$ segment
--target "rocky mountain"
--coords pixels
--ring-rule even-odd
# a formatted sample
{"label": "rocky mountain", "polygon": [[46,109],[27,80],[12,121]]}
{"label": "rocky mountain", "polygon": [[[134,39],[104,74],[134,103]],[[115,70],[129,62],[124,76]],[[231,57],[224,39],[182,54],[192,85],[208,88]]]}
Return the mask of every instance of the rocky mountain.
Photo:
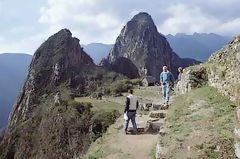
{"label": "rocky mountain", "polygon": [[113,45],[111,44],[94,43],[93,43],[89,43],[91,44],[83,45],[82,46],[87,53],[91,56],[96,64],[99,64],[102,59],[106,57],[107,57],[108,54]]}
{"label": "rocky mountain", "polygon": [[0,145],[0,158],[5,159],[16,158],[14,159],[27,158],[82,158],[94,136],[93,130],[95,129],[92,118],[91,105],[88,103],[75,103],[71,100],[74,95],[84,95],[96,90],[105,84],[106,85],[114,81],[120,76],[112,72],[108,72],[94,64],[92,59],[81,47],[78,39],[73,37],[70,31],[66,29],[63,29],[52,36],[40,46],[34,54],[28,73],[26,80],[20,94],[17,99],[10,117],[7,129]]}
{"label": "rocky mountain", "polygon": [[[175,52],[182,58],[189,58],[196,59],[196,60],[204,62],[205,61],[210,57],[212,53],[218,50],[224,45],[228,43],[231,39],[229,37],[223,36],[213,33],[195,33],[191,35],[188,35],[184,33],[176,33],[178,34],[174,35],[169,34],[165,36],[170,45],[174,52]],[[107,57],[110,51],[113,46],[113,44],[93,43],[91,43],[86,45],[82,45],[82,46],[87,53],[91,56],[96,64],[99,64],[102,59]]]}
{"label": "rocky mountain", "polygon": [[[133,17],[124,27],[121,31],[120,35],[117,37],[116,42],[110,52],[107,58],[102,61],[101,65],[118,72],[126,75],[131,78],[135,78],[141,76],[145,74],[154,76],[154,77],[158,78],[163,66],[166,65],[169,67],[172,72],[176,74],[177,67],[181,66],[184,67],[198,62],[195,60],[183,60],[175,53],[174,53],[167,40],[163,35],[158,32],[156,27],[150,15],[146,13],[142,12]],[[131,74],[131,76],[128,76],[129,72],[135,72],[135,69],[139,71],[135,74]],[[124,60],[124,66],[115,67],[122,63],[121,60]],[[128,58],[129,64],[125,64]]]}
{"label": "rocky mountain", "polygon": [[175,52],[177,52],[180,57],[185,58],[192,58],[203,62],[207,60],[211,55],[214,52],[220,49],[223,45],[227,44],[230,40],[230,38],[212,33],[209,34],[205,33],[195,33],[191,35],[188,35],[184,33],[178,33],[175,35],[170,35],[172,34],[166,35],[167,40],[170,44],[170,45]]}
{"label": "rocky mountain", "polygon": [[27,54],[3,53],[5,54],[0,54],[0,91],[0,104],[1,108],[0,115],[0,128],[6,126],[7,124],[7,120],[15,100],[24,82],[28,67],[31,61],[32,56]]}

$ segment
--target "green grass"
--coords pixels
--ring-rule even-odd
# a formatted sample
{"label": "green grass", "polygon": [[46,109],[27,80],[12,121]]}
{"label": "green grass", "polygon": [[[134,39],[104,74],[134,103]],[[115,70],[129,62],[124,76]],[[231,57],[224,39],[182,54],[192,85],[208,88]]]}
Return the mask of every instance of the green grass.
{"label": "green grass", "polygon": [[124,108],[124,106],[114,102],[103,100],[97,100],[92,98],[86,97],[78,97],[80,98],[75,98],[76,101],[81,102],[88,102],[92,103],[93,107],[92,109],[93,111],[94,112],[102,110],[108,112],[114,112],[112,111],[116,110],[120,112],[123,112]]}
{"label": "green grass", "polygon": [[154,145],[154,146],[149,154],[150,159],[157,159],[155,158],[156,152],[156,145]]}
{"label": "green grass", "polygon": [[[97,159],[104,158],[109,155],[112,154],[119,153],[121,154],[121,147],[117,148],[111,147],[111,143],[114,142],[115,142],[118,140],[117,137],[118,129],[120,129],[122,125],[119,125],[115,123],[115,124],[110,126],[108,129],[107,133],[103,134],[103,136],[99,138],[94,142],[91,144],[90,148],[83,158],[84,159]],[[126,156],[125,158],[127,158]]]}
{"label": "green grass", "polygon": [[[235,123],[235,111],[234,104],[230,102],[228,98],[222,96],[218,93],[216,89],[206,86],[203,87],[193,90],[187,94],[176,97],[174,101],[169,110],[167,117],[167,122],[170,128],[168,134],[160,139],[161,143],[168,145],[169,149],[168,157],[172,158],[235,158],[233,146],[234,136],[233,132]],[[195,110],[189,108],[194,104],[199,103],[200,100],[205,101],[206,105],[198,105]],[[217,146],[220,146],[220,151],[215,151]],[[187,150],[187,147],[190,147],[190,150]]]}
{"label": "green grass", "polygon": [[[140,97],[144,98],[148,99],[146,98],[151,98],[149,99],[154,98],[159,98],[161,97],[159,93],[160,91],[161,93],[161,89],[159,86],[159,90],[145,89],[140,88],[142,89],[134,89],[134,94]],[[155,87],[154,87],[155,89],[157,88]],[[149,88],[151,88],[150,86]]]}

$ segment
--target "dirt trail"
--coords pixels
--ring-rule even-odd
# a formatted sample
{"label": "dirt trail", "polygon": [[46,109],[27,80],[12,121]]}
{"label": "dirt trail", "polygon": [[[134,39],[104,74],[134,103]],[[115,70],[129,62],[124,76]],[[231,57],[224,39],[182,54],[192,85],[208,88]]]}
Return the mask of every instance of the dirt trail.
{"label": "dirt trail", "polygon": [[[158,141],[159,133],[146,132],[141,134],[135,135],[126,135],[123,130],[123,124],[124,122],[123,117],[120,117],[115,124],[110,127],[104,137],[99,141],[97,146],[95,145],[95,150],[94,147],[91,151],[99,152],[100,151],[104,153],[102,159],[150,159],[154,158],[156,145]],[[150,102],[155,103],[161,103],[161,98],[158,90],[155,86],[155,89],[148,90],[145,88],[136,90],[137,96],[141,99],[141,103],[152,101]],[[144,114],[138,113],[136,120],[138,128],[146,128],[149,120],[150,119],[148,113]],[[161,127],[165,124],[165,119],[158,119],[157,123],[157,127]],[[119,98],[110,100],[120,103],[124,103],[125,96]],[[132,125],[130,122],[129,126],[131,129]],[[148,91],[151,91],[152,94],[149,94]],[[167,111],[162,111],[165,112]]]}
{"label": "dirt trail", "polygon": [[[120,127],[120,123],[122,126],[123,121],[122,119],[118,119],[116,123],[119,127],[119,129],[113,139],[114,140],[109,140],[108,143],[111,144],[111,149],[118,150],[118,151],[108,155],[108,156],[103,158],[110,159],[121,159],[125,158],[132,159],[149,159],[151,155],[151,151],[154,149],[157,142],[158,136],[157,134],[150,134],[150,133],[135,135],[126,135],[123,131],[123,129],[121,125]],[[143,127],[147,122],[148,118],[148,115],[144,115],[141,117],[137,117],[137,122],[139,127]],[[131,128],[131,123],[130,126]]]}

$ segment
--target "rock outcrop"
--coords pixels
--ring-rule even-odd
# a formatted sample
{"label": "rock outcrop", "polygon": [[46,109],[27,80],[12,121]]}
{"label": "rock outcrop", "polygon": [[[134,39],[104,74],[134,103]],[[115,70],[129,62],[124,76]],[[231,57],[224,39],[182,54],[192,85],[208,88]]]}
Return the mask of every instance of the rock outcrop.
{"label": "rock outcrop", "polygon": [[60,84],[68,80],[71,76],[67,75],[75,68],[80,68],[83,66],[91,65],[94,66],[93,60],[82,50],[79,44],[79,40],[77,38],[73,38],[71,33],[68,29],[63,29],[51,37],[38,48],[33,57],[29,70],[27,78],[20,95],[15,104],[14,109],[9,122],[9,128],[14,127],[18,124],[19,119],[24,120],[31,118],[31,112],[34,106],[40,102],[42,96],[48,92],[52,92],[57,89]]}
{"label": "rock outcrop", "polygon": [[239,69],[240,67],[240,36],[238,36],[228,44],[218,51],[211,56],[207,62],[201,65],[190,67],[184,70],[182,77],[182,81],[179,82],[178,88],[182,94],[183,93],[187,92],[193,88],[197,87],[201,85],[208,84],[218,89],[219,92],[226,96],[229,96],[231,100],[239,103],[240,99],[240,81],[239,83],[240,73]]}
{"label": "rock outcrop", "polygon": [[[115,70],[131,78],[145,75],[149,75],[153,76],[158,79],[163,66],[166,65],[169,67],[172,72],[176,74],[177,69],[176,68],[180,66],[188,66],[194,63],[198,63],[197,61],[189,59],[182,59],[175,53],[174,53],[166,39],[163,35],[158,32],[156,27],[150,15],[146,13],[141,12],[133,17],[124,27],[121,31],[120,35],[117,38],[115,44],[111,50],[107,58],[100,64],[110,69]],[[128,76],[131,69],[134,73],[137,67],[138,72],[132,76]],[[135,66],[134,68],[131,64],[126,65],[127,60],[126,62],[125,58],[129,59]],[[116,65],[122,62],[122,61],[126,64],[120,69]],[[128,66],[131,65],[131,67]]]}
{"label": "rock outcrop", "polygon": [[211,56],[207,64],[208,64],[209,72],[208,77],[209,85],[214,87],[218,89],[222,94],[226,96],[226,95],[229,96],[232,101],[240,102],[240,81],[239,83],[240,76],[240,70],[239,72],[240,64],[240,36],[237,36],[227,45],[217,52]]}
{"label": "rock outcrop", "polygon": [[208,78],[207,69],[203,66],[205,65],[197,65],[188,68],[184,70],[181,76],[181,81],[178,81],[177,86],[177,92],[180,94],[184,94],[194,88],[200,87],[208,83]]}
{"label": "rock outcrop", "polygon": [[110,73],[95,65],[91,57],[83,51],[77,38],[73,38],[71,33],[68,29],[63,29],[52,36],[38,48],[33,57],[25,83],[10,115],[8,126],[3,139],[0,145],[0,159],[41,158],[81,158],[92,139],[93,134],[92,129],[93,126],[92,115],[89,104],[71,104],[70,99],[71,92],[77,92],[80,96],[95,90],[99,87],[115,80],[119,77],[116,73]]}

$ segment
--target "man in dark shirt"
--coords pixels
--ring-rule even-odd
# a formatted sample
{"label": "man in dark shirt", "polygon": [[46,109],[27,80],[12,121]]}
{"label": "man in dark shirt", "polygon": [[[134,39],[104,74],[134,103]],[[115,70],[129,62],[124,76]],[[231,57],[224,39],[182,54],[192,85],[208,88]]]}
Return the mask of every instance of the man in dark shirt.
{"label": "man in dark shirt", "polygon": [[131,88],[129,91],[129,94],[126,99],[126,104],[124,112],[125,113],[127,114],[127,120],[125,120],[124,129],[126,134],[127,134],[128,124],[129,126],[129,121],[131,120],[134,131],[134,133],[137,133],[137,126],[135,118],[136,116],[136,109],[137,111],[139,104],[138,99],[134,94],[133,96],[133,91]]}

